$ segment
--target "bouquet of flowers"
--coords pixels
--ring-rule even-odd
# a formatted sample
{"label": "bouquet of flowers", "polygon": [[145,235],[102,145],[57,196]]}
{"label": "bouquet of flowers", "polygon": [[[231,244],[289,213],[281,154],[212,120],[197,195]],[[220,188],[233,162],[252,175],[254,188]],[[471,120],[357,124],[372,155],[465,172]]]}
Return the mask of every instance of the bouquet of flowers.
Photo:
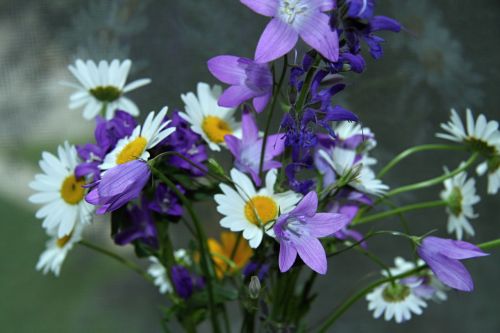
{"label": "bouquet of flowers", "polygon": [[[126,83],[132,61],[77,61],[68,67],[75,78],[69,109],[83,109],[83,118],[95,121],[95,142],[74,146],[64,141],[55,154],[42,152],[41,169],[30,186],[37,192],[28,199],[41,207],[36,214],[50,238],[36,268],[58,275],[65,258],[75,245],[82,245],[121,262],[154,285],[166,296],[161,319],[166,332],[174,319],[189,332],[208,321],[214,332],[230,331],[236,320],[229,322],[227,304],[237,304],[242,317],[237,322],[242,331],[327,331],[350,306],[364,297],[374,317],[401,323],[422,312],[430,301],[445,301],[447,290],[473,291],[473,280],[461,260],[488,255],[483,251],[500,245],[500,238],[477,244],[461,240],[473,234],[474,205],[480,201],[472,174],[488,177],[488,195],[496,195],[500,186],[500,134],[498,121],[488,121],[482,113],[476,119],[469,109],[463,116],[454,110],[437,137],[447,141],[408,148],[375,173],[376,160],[370,154],[377,144],[374,133],[362,125],[358,115],[335,103],[335,96],[346,88],[345,77],[364,73],[366,52],[375,60],[383,56],[381,31],[400,32],[404,27],[392,18],[374,15],[375,0],[239,0],[252,11],[270,18],[257,44],[254,58],[222,54],[207,61],[209,70],[226,88],[199,82],[195,91],[181,95],[182,107],[149,112],[141,122],[139,107],[125,94],[150,83],[149,78]],[[381,276],[332,309],[330,315],[313,327],[303,319],[314,306],[316,277],[327,272],[328,262],[346,251],[359,251],[381,267]],[[435,150],[466,155],[465,162],[428,179],[392,189],[381,180],[398,163],[416,153]],[[108,214],[111,237],[117,246],[132,245],[140,263],[85,240],[85,231],[97,215]],[[443,227],[441,221],[425,235],[414,235],[404,213],[436,207],[446,208],[448,239],[433,235]],[[369,247],[371,237],[402,237],[408,240],[408,252],[396,255],[393,265],[385,262]],[[397,205],[391,199],[400,194],[440,185],[444,187],[438,200]],[[175,248],[173,224],[183,225],[191,240],[184,248]],[[396,216],[400,223],[388,230],[377,228],[377,221]],[[208,238],[206,229],[223,228],[219,238]],[[372,223],[372,231],[362,234],[358,226]],[[215,206],[217,213],[206,211]]]}

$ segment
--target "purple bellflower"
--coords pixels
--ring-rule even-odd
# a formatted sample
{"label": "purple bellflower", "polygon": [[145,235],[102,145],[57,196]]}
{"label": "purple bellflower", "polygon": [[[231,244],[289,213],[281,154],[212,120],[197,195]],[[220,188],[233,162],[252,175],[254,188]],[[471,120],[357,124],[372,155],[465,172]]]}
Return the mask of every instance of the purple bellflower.
{"label": "purple bellflower", "polygon": [[128,209],[124,219],[124,223],[121,224],[119,229],[114,236],[114,240],[116,244],[121,245],[129,244],[135,241],[140,241],[154,248],[158,248],[157,230],[149,210],[140,207],[135,204],[132,208]]}
{"label": "purple bellflower", "polygon": [[189,299],[195,290],[200,290],[204,288],[205,282],[203,278],[194,275],[190,273],[188,269],[183,266],[179,265],[174,265],[171,270],[172,282],[175,290],[178,295],[185,300]]}
{"label": "purple bellflower", "polygon": [[[263,143],[263,138],[259,138],[259,131],[257,125],[250,112],[245,111],[242,116],[242,140],[232,135],[226,135],[225,140],[228,148],[235,158],[234,164],[236,168],[243,172],[250,174],[256,185],[260,186],[262,181],[259,176],[259,172],[260,156]],[[281,167],[281,163],[273,160],[274,158],[282,153],[284,149],[284,141],[279,134],[268,136],[264,154],[263,167],[263,171],[267,171],[273,169]]]}
{"label": "purple bellflower", "polygon": [[[173,217],[181,217],[183,213],[183,209],[179,199],[173,191],[169,189],[166,185],[160,183],[156,188],[153,200],[148,203],[148,208],[160,214],[167,215]],[[176,187],[183,193],[186,191],[179,185]]]}
{"label": "purple bellflower", "polygon": [[233,108],[237,107],[247,100],[253,98],[253,106],[258,113],[262,112],[268,103],[272,95],[273,81],[272,74],[267,64],[258,63],[250,59],[246,58],[227,55],[223,55],[212,58],[208,62],[208,67],[211,73],[219,80],[231,86],[225,90],[219,98],[218,102],[220,106]]}
{"label": "purple bellflower", "polygon": [[96,186],[86,195],[85,200],[89,203],[96,206],[100,206],[96,211],[97,214],[104,214],[116,210],[139,196],[142,190],[149,180],[151,173],[150,169],[147,163],[141,160],[135,160],[122,164],[120,164],[106,171],[100,180],[96,182]]}
{"label": "purple bellflower", "polygon": [[325,250],[318,238],[329,236],[335,233],[346,226],[348,222],[348,218],[344,215],[333,213],[316,213],[318,204],[318,198],[316,192],[311,191],[300,202],[295,209],[288,213],[280,216],[273,227],[276,237],[280,244],[279,261],[279,267],[281,272],[285,272],[289,270],[295,261],[298,254],[306,265],[319,274],[325,274],[327,270],[327,263]]}
{"label": "purple bellflower", "polygon": [[338,60],[339,50],[339,44],[337,31],[330,26],[330,18],[325,12],[335,9],[335,0],[239,0],[245,5],[255,12],[265,16],[272,17],[261,36],[256,49],[255,60],[262,63],[270,62],[284,55],[294,48],[298,40],[299,36],[310,46],[330,61],[334,62]]}
{"label": "purple bellflower", "polygon": [[356,242],[360,242],[360,246],[366,249],[367,245],[365,241],[363,241],[364,235],[358,231],[348,228],[354,218],[359,210],[359,206],[352,204],[346,204],[341,206],[339,203],[335,203],[329,211],[331,213],[338,213],[343,215],[348,218],[348,222],[346,226],[336,232],[333,236],[340,240],[344,240],[351,239]]}
{"label": "purple bellflower", "polygon": [[489,255],[476,246],[464,241],[440,238],[430,236],[423,239],[420,245],[417,249],[418,254],[429,266],[432,271],[442,283],[450,287],[458,290],[470,292],[474,289],[473,281],[470,274],[464,266],[459,260],[484,256]]}

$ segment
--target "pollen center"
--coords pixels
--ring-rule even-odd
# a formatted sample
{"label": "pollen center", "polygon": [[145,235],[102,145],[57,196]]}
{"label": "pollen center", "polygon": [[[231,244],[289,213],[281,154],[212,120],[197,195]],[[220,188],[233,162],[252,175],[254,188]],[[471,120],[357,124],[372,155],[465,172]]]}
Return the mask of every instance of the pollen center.
{"label": "pollen center", "polygon": [[384,300],[387,302],[392,303],[398,303],[404,301],[410,294],[410,288],[406,286],[399,284],[395,283],[397,284],[391,285],[389,284],[383,291],[382,295]]}
{"label": "pollen center", "polygon": [[72,233],[66,235],[61,238],[58,238],[56,241],[56,243],[57,247],[62,248],[64,247],[71,238],[72,237]]}
{"label": "pollen center", "polygon": [[102,102],[112,102],[116,100],[120,97],[121,93],[121,92],[117,87],[111,86],[99,86],[94,88],[89,91],[91,95],[95,97],[98,100]]}
{"label": "pollen center", "polygon": [[268,223],[276,218],[278,213],[278,207],[276,203],[272,198],[265,196],[255,196],[246,203],[244,210],[245,216],[247,220],[256,225],[260,225],[261,222],[264,225]]}
{"label": "pollen center", "polygon": [[122,164],[138,159],[142,154],[147,144],[147,140],[144,137],[140,136],[135,139],[127,144],[121,151],[118,155],[116,159],[116,164]]}
{"label": "pollen center", "polygon": [[218,117],[214,116],[206,116],[203,121],[202,128],[204,132],[211,141],[216,143],[220,143],[224,142],[224,135],[232,134],[232,130],[228,123],[222,119]]}
{"label": "pollen center", "polygon": [[453,215],[458,216],[462,213],[462,206],[463,196],[460,188],[458,187],[454,187],[448,199],[448,205],[449,209]]}
{"label": "pollen center", "polygon": [[73,205],[77,204],[83,199],[85,194],[85,189],[81,186],[85,185],[85,181],[81,178],[77,178],[73,175],[69,175],[64,181],[61,187],[60,191],[62,199],[67,203]]}

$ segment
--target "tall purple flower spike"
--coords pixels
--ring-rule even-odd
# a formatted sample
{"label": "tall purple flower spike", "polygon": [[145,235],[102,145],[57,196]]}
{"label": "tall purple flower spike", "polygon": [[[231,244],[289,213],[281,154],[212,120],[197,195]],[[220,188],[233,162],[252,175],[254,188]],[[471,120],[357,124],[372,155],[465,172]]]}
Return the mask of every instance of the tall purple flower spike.
{"label": "tall purple flower spike", "polygon": [[250,59],[228,55],[223,55],[212,58],[208,62],[208,68],[213,75],[221,81],[232,86],[225,90],[219,98],[218,102],[219,106],[236,108],[248,99],[253,99],[253,106],[258,113],[262,112],[268,103],[272,94],[273,80],[272,74],[267,64],[258,63]]}
{"label": "tall purple flower spike", "polygon": [[328,236],[333,234],[345,227],[349,221],[347,217],[341,214],[329,213],[316,213],[318,204],[318,198],[316,192],[311,191],[300,202],[295,209],[288,213],[280,216],[273,228],[277,239],[280,243],[279,262],[279,267],[281,272],[288,271],[295,261],[298,254],[306,265],[319,274],[325,274],[327,270],[327,263],[325,250],[318,238]]}
{"label": "tall purple flower spike", "polygon": [[255,61],[262,63],[270,62],[284,55],[294,48],[298,40],[299,36],[310,46],[316,50],[327,59],[333,62],[337,61],[339,56],[339,44],[337,31],[330,26],[330,16],[323,12],[335,9],[335,0],[239,0],[245,5],[255,12],[272,18],[266,27],[258,43],[255,55]]}
{"label": "tall purple flower spike", "polygon": [[473,281],[470,274],[464,266],[459,260],[484,256],[489,255],[476,246],[464,241],[440,238],[430,236],[425,238],[417,249],[419,255],[429,266],[438,279],[444,284],[450,287],[458,290],[470,292],[474,289]]}
{"label": "tall purple flower spike", "polygon": [[139,196],[144,187],[149,180],[151,172],[147,163],[141,160],[135,160],[122,164],[118,165],[108,170],[103,174],[101,179],[93,189],[86,195],[85,200],[92,205],[100,206],[96,211],[97,214],[104,214],[116,210]]}
{"label": "tall purple flower spike", "polygon": [[[260,186],[262,182],[259,175],[260,156],[263,142],[263,138],[259,137],[259,131],[257,125],[249,111],[244,111],[242,118],[242,140],[232,135],[226,135],[225,140],[228,148],[235,158],[234,164],[237,169],[250,175],[257,186]],[[263,171],[267,171],[273,169],[281,167],[281,163],[273,160],[274,158],[282,153],[284,149],[284,141],[279,134],[268,136],[264,154],[263,167]]]}

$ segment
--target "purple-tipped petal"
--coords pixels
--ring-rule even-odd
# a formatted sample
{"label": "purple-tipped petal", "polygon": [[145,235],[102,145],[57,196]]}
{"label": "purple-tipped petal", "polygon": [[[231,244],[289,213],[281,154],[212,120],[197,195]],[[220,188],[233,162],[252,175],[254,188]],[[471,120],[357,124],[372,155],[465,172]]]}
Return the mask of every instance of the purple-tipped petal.
{"label": "purple-tipped petal", "polygon": [[422,242],[422,246],[430,251],[434,252],[439,253],[449,258],[454,259],[465,259],[477,257],[486,256],[490,254],[484,252],[478,247],[470,243],[463,241],[457,240],[447,239],[431,236],[425,238]]}
{"label": "purple-tipped petal", "polygon": [[266,27],[260,38],[256,49],[255,60],[260,63],[270,62],[282,56],[287,53],[296,45],[299,36],[297,32],[289,25],[277,18],[273,18]]}
{"label": "purple-tipped petal", "polygon": [[233,108],[237,107],[247,100],[253,97],[254,93],[251,90],[244,86],[231,86],[225,90],[219,98],[218,105],[224,107]]}
{"label": "purple-tipped petal", "polygon": [[242,116],[242,128],[243,140],[246,142],[256,142],[259,138],[259,130],[255,121],[250,112],[246,111],[245,111]]}
{"label": "purple-tipped petal", "polygon": [[291,246],[286,242],[281,242],[280,244],[279,261],[279,267],[281,272],[285,272],[289,270],[295,261],[296,260],[297,252],[295,248]]}
{"label": "purple-tipped petal", "polygon": [[339,54],[339,44],[337,32],[330,27],[328,14],[319,13],[316,15],[312,15],[301,22],[299,33],[302,39],[309,45],[330,61],[335,62],[338,60]]}
{"label": "purple-tipped petal", "polygon": [[293,210],[290,214],[297,215],[302,215],[310,217],[314,215],[316,212],[318,204],[318,199],[317,195],[315,191],[311,191],[305,196]]}
{"label": "purple-tipped petal", "polygon": [[239,57],[227,55],[222,55],[210,59],[207,63],[209,71],[219,80],[225,83],[229,84],[233,84],[237,85],[244,81],[246,76],[244,67],[239,66]]}
{"label": "purple-tipped petal", "polygon": [[255,12],[262,15],[271,17],[275,15],[277,12],[279,4],[279,0],[240,0],[240,2]]}
{"label": "purple-tipped petal", "polygon": [[256,111],[256,112],[260,113],[264,110],[268,103],[272,95],[271,94],[267,94],[253,98],[253,105]]}
{"label": "purple-tipped petal", "polygon": [[267,140],[266,148],[265,153],[265,160],[269,160],[283,153],[285,146],[285,141],[282,134],[276,134],[274,135],[270,135]]}
{"label": "purple-tipped petal", "polygon": [[316,237],[325,237],[331,235],[347,226],[350,221],[348,217],[344,215],[340,214],[332,213],[317,213],[312,217],[308,218],[308,222],[307,227],[311,236]]}
{"label": "purple-tipped petal", "polygon": [[300,242],[296,243],[296,249],[300,257],[304,262],[308,266],[317,273],[322,274],[326,274],[327,269],[327,265],[326,254],[324,249],[321,243],[318,239],[310,237],[303,237]]}
{"label": "purple-tipped petal", "polygon": [[225,134],[224,139],[228,148],[233,155],[234,156],[239,156],[240,153],[241,143],[240,139],[232,135],[226,135]]}

